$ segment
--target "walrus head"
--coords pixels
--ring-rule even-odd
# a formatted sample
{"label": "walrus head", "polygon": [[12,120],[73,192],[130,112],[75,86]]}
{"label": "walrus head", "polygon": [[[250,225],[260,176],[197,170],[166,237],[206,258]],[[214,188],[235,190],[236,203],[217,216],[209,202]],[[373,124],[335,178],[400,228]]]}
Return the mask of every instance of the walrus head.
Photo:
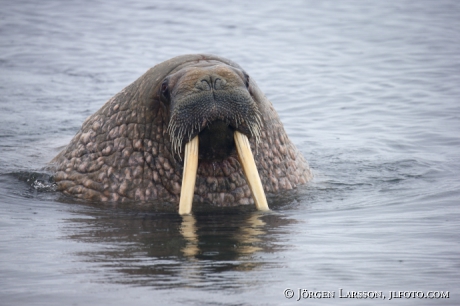
{"label": "walrus head", "polygon": [[81,129],[66,148],[53,159],[57,189],[79,198],[103,201],[132,201],[147,203],[156,200],[179,203],[179,213],[190,213],[192,203],[207,202],[220,206],[228,206],[255,203],[257,208],[263,210],[268,209],[264,191],[271,193],[293,188],[308,181],[312,177],[308,165],[287,136],[275,110],[246,72],[236,63],[220,57],[209,55],[187,55],[174,58],[154,67],[111,99],[99,110],[85,121]]}

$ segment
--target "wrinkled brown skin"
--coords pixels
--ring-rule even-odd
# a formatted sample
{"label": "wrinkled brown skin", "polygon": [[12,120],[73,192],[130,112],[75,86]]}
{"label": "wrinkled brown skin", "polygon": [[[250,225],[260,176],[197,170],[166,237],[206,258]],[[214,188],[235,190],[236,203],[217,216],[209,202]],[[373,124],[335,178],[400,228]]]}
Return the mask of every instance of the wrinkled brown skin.
{"label": "wrinkled brown skin", "polygon": [[[144,203],[160,201],[178,204],[181,188],[183,161],[177,155],[173,156],[170,136],[167,131],[171,115],[169,108],[161,99],[161,84],[166,77],[184,68],[205,63],[227,65],[243,71],[235,62],[212,55],[182,55],[161,63],[150,69],[142,76],[108,101],[94,114],[86,119],[80,130],[65,149],[52,160],[51,164],[55,171],[54,177],[58,190],[68,195],[86,200],[120,202],[134,201]],[[300,153],[288,138],[281,122],[271,103],[263,94],[252,79],[249,79],[248,90],[260,113],[263,122],[263,126],[257,148],[255,138],[248,135],[255,160],[264,189],[267,194],[295,188],[311,179],[312,175],[307,163]],[[195,188],[194,203],[209,202],[217,206],[233,206],[254,203],[236,154],[232,154],[220,162],[199,161]]]}

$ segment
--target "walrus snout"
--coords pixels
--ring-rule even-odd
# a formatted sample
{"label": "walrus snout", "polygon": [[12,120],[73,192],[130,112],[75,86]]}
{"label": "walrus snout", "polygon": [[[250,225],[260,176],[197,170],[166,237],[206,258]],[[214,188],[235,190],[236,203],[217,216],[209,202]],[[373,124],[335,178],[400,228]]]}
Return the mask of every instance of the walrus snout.
{"label": "walrus snout", "polygon": [[258,140],[263,126],[263,122],[257,105],[249,92],[247,75],[241,71],[219,65],[210,67],[194,67],[181,70],[172,75],[167,81],[169,96],[170,119],[168,129],[174,154],[180,157],[184,149],[186,143],[212,125],[219,122],[245,135],[249,138],[254,137]]}
{"label": "walrus snout", "polygon": [[168,128],[172,145],[172,151],[180,157],[183,151],[184,168],[179,207],[179,213],[184,214],[190,213],[193,200],[195,182],[197,175],[199,160],[222,164],[232,159],[239,159],[257,208],[261,210],[269,210],[266,198],[250,146],[248,138],[255,137],[257,146],[259,140],[263,123],[261,115],[257,105],[250,93],[247,75],[239,70],[232,69],[227,66],[218,65],[210,67],[190,67],[178,72],[168,80],[169,104],[171,117]]}

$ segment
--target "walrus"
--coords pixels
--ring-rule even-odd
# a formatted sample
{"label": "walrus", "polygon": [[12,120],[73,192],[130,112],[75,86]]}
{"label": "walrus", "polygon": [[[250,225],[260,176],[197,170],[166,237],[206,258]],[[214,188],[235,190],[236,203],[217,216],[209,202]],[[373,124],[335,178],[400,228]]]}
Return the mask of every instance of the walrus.
{"label": "walrus", "polygon": [[175,57],[155,66],[104,104],[98,111],[85,120],[80,130],[69,143],[51,162],[57,189],[67,195],[92,201],[121,202],[133,201],[143,203],[158,201],[179,204],[179,214],[189,214],[193,203],[210,203],[217,206],[231,206],[253,204],[260,210],[269,210],[265,193],[272,194],[307,183],[313,176],[305,159],[289,139],[272,104],[260,90],[255,82],[239,65],[228,59],[212,55],[193,54]]}

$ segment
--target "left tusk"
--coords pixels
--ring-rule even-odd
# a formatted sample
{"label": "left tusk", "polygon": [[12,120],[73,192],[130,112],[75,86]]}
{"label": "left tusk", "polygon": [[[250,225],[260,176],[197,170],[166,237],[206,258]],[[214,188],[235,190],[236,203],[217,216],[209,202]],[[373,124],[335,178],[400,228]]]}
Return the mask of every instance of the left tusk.
{"label": "left tusk", "polygon": [[260,178],[254,159],[249,143],[247,136],[235,130],[234,138],[238,154],[246,179],[251,190],[256,207],[259,210],[265,211],[269,210],[266,198]]}
{"label": "left tusk", "polygon": [[181,215],[190,214],[191,212],[194,193],[198,162],[198,148],[199,143],[198,136],[195,136],[192,140],[185,145],[184,164],[182,183],[179,206],[179,214]]}

